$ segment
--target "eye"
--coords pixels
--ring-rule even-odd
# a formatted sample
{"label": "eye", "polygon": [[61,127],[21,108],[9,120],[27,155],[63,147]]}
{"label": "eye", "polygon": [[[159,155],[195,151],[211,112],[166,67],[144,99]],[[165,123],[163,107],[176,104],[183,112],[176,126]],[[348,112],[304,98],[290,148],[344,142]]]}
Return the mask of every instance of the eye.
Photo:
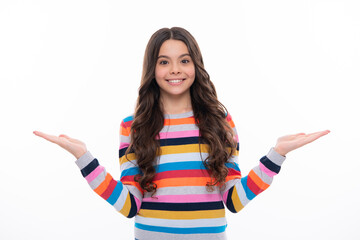
{"label": "eye", "polygon": [[183,59],[182,61],[181,59],[181,63],[189,63],[191,61],[187,59]]}
{"label": "eye", "polygon": [[161,65],[169,64],[168,63],[168,61],[164,60],[162,60],[158,63]]}

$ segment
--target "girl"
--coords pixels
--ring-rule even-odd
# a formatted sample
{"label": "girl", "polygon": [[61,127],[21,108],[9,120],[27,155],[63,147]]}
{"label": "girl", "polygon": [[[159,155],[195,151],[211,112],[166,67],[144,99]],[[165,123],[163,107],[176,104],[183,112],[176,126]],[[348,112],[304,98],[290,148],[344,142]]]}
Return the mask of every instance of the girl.
{"label": "girl", "polygon": [[269,153],[261,158],[259,163],[247,176],[242,177],[237,162],[239,147],[237,132],[231,116],[218,100],[214,85],[204,67],[201,52],[193,36],[184,29],[175,27],[161,29],[154,33],[148,43],[144,57],[142,78],[135,113],[121,121],[119,157],[121,172],[121,180],[114,180],[90,153],[83,142],[64,135],[54,136],[35,131],[34,134],[59,145],[75,156],[77,165],[92,189],[124,215],[129,218],[135,217],[135,239],[145,240],[192,239],[226,239],[225,230],[227,225],[224,205],[232,212],[238,212],[253,198],[269,187],[274,176],[278,173],[287,153],[315,140],[329,132],[328,130],[309,134],[300,133],[279,138],[275,146],[270,149]]}

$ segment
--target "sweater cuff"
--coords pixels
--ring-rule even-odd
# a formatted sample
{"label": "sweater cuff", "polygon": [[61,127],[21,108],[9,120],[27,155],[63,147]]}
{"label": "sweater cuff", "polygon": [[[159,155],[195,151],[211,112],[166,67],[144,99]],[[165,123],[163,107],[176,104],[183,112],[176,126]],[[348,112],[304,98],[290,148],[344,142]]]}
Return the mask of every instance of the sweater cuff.
{"label": "sweater cuff", "polygon": [[88,150],[87,152],[80,157],[80,158],[75,161],[76,165],[80,168],[78,169],[82,169],[87,166],[90,162],[94,160],[94,158],[90,152]]}
{"label": "sweater cuff", "polygon": [[282,165],[286,158],[286,157],[281,155],[274,150],[274,148],[271,148],[269,152],[266,156],[268,159],[277,165],[280,166]]}

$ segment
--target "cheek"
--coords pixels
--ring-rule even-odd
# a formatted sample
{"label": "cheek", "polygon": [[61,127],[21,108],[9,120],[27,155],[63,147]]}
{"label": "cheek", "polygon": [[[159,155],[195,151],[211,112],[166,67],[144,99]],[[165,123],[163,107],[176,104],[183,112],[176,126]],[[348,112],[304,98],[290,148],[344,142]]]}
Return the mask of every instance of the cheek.
{"label": "cheek", "polygon": [[166,71],[163,69],[159,68],[155,68],[155,77],[157,81],[161,79],[161,78],[165,78],[166,74]]}
{"label": "cheek", "polygon": [[191,67],[193,68],[189,68],[187,72],[188,76],[191,78],[195,78],[195,67]]}

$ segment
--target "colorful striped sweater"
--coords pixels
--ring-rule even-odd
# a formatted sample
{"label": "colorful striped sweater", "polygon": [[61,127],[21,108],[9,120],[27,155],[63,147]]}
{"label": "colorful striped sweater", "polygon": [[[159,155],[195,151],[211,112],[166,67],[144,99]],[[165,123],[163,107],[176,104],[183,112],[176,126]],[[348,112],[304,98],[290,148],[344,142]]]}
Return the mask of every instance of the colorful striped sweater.
{"label": "colorful striped sweater", "polygon": [[[260,159],[259,165],[252,169],[247,176],[242,177],[237,163],[238,159],[239,142],[235,153],[226,165],[229,170],[224,190],[217,188],[212,192],[207,191],[206,183],[210,181],[210,177],[202,162],[208,155],[208,145],[200,143],[201,151],[199,151],[199,130],[195,123],[193,111],[179,114],[165,115],[164,125],[159,135],[161,154],[156,160],[156,174],[153,180],[158,187],[155,196],[151,198],[151,193],[142,190],[138,183],[134,181],[134,175],[141,173],[136,164],[135,153],[130,153],[127,160],[124,154],[130,142],[130,128],[133,120],[132,116],[125,118],[121,123],[119,157],[121,172],[121,180],[115,180],[88,151],[75,162],[92,189],[114,207],[118,211],[129,218],[135,217],[135,238],[141,240],[197,239],[201,240],[226,239],[225,231],[227,224],[225,216],[225,207],[232,212],[238,212],[251,200],[263,191],[268,188],[275,174],[279,173],[281,164],[286,159],[271,148],[268,154]],[[238,138],[234,123],[229,113],[226,118]]]}

